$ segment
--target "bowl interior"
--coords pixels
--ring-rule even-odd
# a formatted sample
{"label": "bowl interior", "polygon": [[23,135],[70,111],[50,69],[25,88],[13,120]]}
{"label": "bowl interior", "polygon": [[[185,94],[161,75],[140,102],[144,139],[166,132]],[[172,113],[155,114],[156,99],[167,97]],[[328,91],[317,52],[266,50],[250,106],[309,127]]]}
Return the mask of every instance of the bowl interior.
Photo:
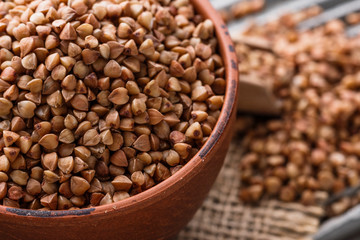
{"label": "bowl interior", "polygon": [[137,204],[145,204],[155,196],[165,191],[195,171],[217,142],[222,134],[230,119],[232,112],[236,110],[237,93],[238,83],[237,60],[235,53],[233,44],[226,26],[222,19],[213,8],[208,0],[190,0],[194,6],[195,10],[205,18],[213,21],[215,27],[219,50],[223,60],[226,72],[226,86],[225,101],[218,120],[214,129],[209,138],[196,155],[176,173],[172,176],[164,181],[145,191],[122,201],[106,205],[76,210],[65,210],[43,211],[22,209],[0,206],[0,213],[13,214],[18,216],[35,217],[52,217],[77,216],[82,216],[90,214],[98,214],[107,213],[116,210],[124,210],[131,207],[136,207]]}

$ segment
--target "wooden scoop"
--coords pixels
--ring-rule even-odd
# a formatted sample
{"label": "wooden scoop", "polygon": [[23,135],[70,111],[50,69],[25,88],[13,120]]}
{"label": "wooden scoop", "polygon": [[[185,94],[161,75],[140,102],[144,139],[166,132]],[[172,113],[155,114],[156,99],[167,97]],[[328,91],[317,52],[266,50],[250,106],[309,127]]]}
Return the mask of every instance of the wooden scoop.
{"label": "wooden scoop", "polygon": [[276,115],[280,114],[280,109],[279,104],[273,94],[270,86],[268,86],[262,81],[251,76],[245,75],[239,75],[239,91],[238,110],[243,112],[256,114],[263,115]]}
{"label": "wooden scoop", "polygon": [[[268,0],[263,10],[240,19],[229,21],[228,26],[230,35],[235,42],[241,42],[252,47],[271,51],[271,46],[266,40],[258,38],[241,35],[249,26],[250,21],[257,24],[263,24],[277,18],[285,13],[295,12],[316,5],[320,6],[324,11],[320,14],[304,21],[297,26],[300,31],[305,31],[323,24],[333,19],[345,17],[348,13],[360,11],[360,1],[356,0],[300,0],[287,1],[279,0]],[[239,80],[239,102],[238,109],[242,112],[264,115],[280,115],[279,104],[272,92],[271,85],[259,79],[254,76],[240,75]],[[217,10],[228,9],[235,4],[244,0],[211,0],[211,2]],[[353,26],[347,26],[347,35],[352,36],[360,33],[360,24]]]}

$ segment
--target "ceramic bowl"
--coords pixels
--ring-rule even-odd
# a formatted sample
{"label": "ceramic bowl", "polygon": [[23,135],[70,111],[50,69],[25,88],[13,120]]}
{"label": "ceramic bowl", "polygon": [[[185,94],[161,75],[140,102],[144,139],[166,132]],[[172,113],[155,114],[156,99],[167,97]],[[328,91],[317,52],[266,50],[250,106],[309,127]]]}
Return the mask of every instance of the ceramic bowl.
{"label": "ceramic bowl", "polygon": [[219,42],[221,54],[226,68],[226,80],[227,84],[224,105],[217,124],[209,139],[196,155],[182,169],[165,181],[144,192],[119,202],[107,205],[79,210],[57,211],[42,211],[19,209],[0,206],[0,240],[12,239],[17,240],[40,240],[44,239],[59,240],[93,240],[108,239],[145,240],[168,239],[176,236],[179,232],[191,219],[202,203],[214,182],[222,166],[231,138],[236,112],[236,105],[238,81],[237,64],[233,45],[225,24],[207,0],[191,0],[197,12],[205,18],[211,19],[215,25],[217,38]]}

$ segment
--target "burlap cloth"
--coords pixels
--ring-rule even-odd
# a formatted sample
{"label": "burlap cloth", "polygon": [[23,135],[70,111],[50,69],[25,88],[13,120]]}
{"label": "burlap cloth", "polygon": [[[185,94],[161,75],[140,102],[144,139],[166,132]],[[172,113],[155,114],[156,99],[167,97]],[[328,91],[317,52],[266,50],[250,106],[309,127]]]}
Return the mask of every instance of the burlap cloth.
{"label": "burlap cloth", "polygon": [[258,207],[251,207],[240,202],[238,196],[238,192],[240,185],[240,174],[238,165],[242,155],[241,140],[235,138],[231,145],[224,165],[213,187],[203,205],[198,211],[188,226],[178,235],[177,240],[242,240],[254,239],[259,240],[280,240],[311,239],[311,235],[317,231],[319,224],[319,220],[323,214],[323,210],[319,207],[306,207],[299,204],[289,203],[284,203],[272,200],[264,200]]}

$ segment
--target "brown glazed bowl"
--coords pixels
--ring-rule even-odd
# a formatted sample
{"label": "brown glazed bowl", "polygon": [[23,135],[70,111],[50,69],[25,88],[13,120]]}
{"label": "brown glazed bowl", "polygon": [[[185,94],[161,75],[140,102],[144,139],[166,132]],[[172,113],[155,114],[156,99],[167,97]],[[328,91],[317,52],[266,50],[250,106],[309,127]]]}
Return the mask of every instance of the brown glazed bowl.
{"label": "brown glazed bowl", "polygon": [[226,78],[227,84],[224,105],[217,124],[209,139],[192,160],[187,163],[182,169],[165,181],[144,192],[119,202],[102,206],[77,210],[59,211],[41,211],[20,209],[0,206],[0,240],[46,240],[96,240],[106,239],[117,240],[123,239],[130,240],[147,240],[168,239],[177,235],[180,230],[189,222],[202,203],[218,174],[222,166],[231,138],[236,112],[236,105],[238,82],[237,64],[233,45],[226,27],[222,20],[207,0],[191,0],[198,13],[214,22],[219,43],[222,57],[226,67]]}

